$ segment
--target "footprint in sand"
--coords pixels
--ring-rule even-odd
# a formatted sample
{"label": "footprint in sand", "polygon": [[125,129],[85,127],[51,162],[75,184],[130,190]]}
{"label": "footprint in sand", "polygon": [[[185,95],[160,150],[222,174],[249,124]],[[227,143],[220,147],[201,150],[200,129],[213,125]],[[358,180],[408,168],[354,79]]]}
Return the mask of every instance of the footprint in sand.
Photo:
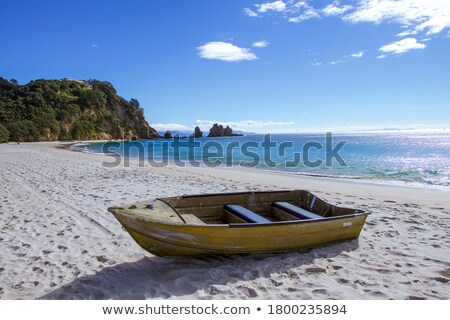
{"label": "footprint in sand", "polygon": [[274,280],[275,279],[270,279],[270,282],[276,287],[278,287],[282,285],[284,283]]}
{"label": "footprint in sand", "polygon": [[211,286],[208,291],[209,293],[210,294],[212,295],[216,295],[222,292],[216,287],[215,286]]}
{"label": "footprint in sand", "polygon": [[32,268],[33,272],[35,272],[39,274],[42,274],[44,272],[42,268],[38,267],[34,267]]}
{"label": "footprint in sand", "polygon": [[306,274],[317,274],[326,273],[326,269],[318,267],[309,267],[311,268],[306,268],[305,271]]}
{"label": "footprint in sand", "polygon": [[450,278],[450,269],[447,269],[438,271],[436,272],[444,277],[449,278]]}
{"label": "footprint in sand", "polygon": [[416,296],[409,296],[405,299],[408,300],[425,300],[425,299],[424,297]]}
{"label": "footprint in sand", "polygon": [[328,295],[330,293],[325,289],[315,289],[311,292],[314,294],[324,295]]}
{"label": "footprint in sand", "polygon": [[445,284],[449,282],[449,279],[441,277],[433,277],[435,278],[430,278],[430,279],[440,282],[440,283]]}
{"label": "footprint in sand", "polygon": [[255,289],[246,287],[243,287],[241,288],[248,292],[246,293],[245,293],[248,297],[252,298],[256,298],[258,295]]}
{"label": "footprint in sand", "polygon": [[350,281],[349,280],[344,278],[341,278],[337,279],[337,282],[341,284],[346,284]]}

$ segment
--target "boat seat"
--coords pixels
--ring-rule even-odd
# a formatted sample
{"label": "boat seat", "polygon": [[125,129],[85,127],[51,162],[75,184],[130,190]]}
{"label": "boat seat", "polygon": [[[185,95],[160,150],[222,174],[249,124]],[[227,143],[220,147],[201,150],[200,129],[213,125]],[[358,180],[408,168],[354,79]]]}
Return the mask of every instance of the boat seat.
{"label": "boat seat", "polygon": [[205,225],[207,224],[193,214],[182,214],[182,218],[184,219],[187,224],[201,225]]}
{"label": "boat seat", "polygon": [[236,217],[244,222],[251,223],[270,223],[270,220],[267,219],[241,206],[237,205],[225,205],[224,208],[226,212],[230,213]]}
{"label": "boat seat", "polygon": [[324,217],[313,213],[297,206],[291,204],[287,202],[275,202],[271,205],[276,208],[285,212],[297,218],[302,220],[309,219],[323,219]]}

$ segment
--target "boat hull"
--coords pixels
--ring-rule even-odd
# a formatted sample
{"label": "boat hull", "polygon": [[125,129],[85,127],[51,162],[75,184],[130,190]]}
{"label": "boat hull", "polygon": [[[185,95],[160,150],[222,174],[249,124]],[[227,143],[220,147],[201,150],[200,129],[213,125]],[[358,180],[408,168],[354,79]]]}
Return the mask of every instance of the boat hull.
{"label": "boat hull", "polygon": [[136,242],[143,248],[149,252],[159,256],[225,255],[233,254],[283,252],[322,246],[358,238],[368,214],[362,214],[349,217],[340,217],[316,220],[279,222],[267,224],[237,224],[205,225],[192,225],[172,223],[166,223],[122,215],[118,210],[112,212]]}

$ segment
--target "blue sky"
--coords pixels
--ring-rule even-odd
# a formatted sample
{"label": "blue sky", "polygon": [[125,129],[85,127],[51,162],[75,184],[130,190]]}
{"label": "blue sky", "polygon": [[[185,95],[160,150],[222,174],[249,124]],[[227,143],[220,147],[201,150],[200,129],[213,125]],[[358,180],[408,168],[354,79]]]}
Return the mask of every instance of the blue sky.
{"label": "blue sky", "polygon": [[216,0],[174,1],[1,1],[0,22],[0,76],[24,83],[37,78],[97,79],[111,81],[122,97],[139,99],[149,122],[159,129],[190,129],[198,124],[205,129],[216,121],[229,124],[235,129],[259,132],[305,132],[331,130],[344,131],[397,128],[441,129],[450,127],[450,2],[445,0],[261,1]]}

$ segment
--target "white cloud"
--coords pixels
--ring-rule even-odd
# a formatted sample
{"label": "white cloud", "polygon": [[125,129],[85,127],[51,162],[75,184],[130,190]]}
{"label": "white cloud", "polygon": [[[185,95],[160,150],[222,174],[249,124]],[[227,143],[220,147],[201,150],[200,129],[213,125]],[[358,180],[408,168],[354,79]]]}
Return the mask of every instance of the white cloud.
{"label": "white cloud", "polygon": [[337,0],[333,1],[321,9],[312,7],[310,0],[299,1],[293,0],[278,1],[255,4],[256,12],[248,8],[243,9],[245,13],[250,16],[259,16],[258,13],[262,15],[270,13],[282,13],[281,17],[296,23],[314,18],[330,16],[338,16],[347,21],[355,23],[370,22],[374,23],[393,22],[400,24],[406,30],[398,34],[402,36],[416,35],[420,32],[424,32],[428,35],[436,34],[440,33],[446,29],[450,28],[450,5],[449,0],[353,0],[352,5],[346,4],[342,4]]}
{"label": "white cloud", "polygon": [[248,8],[244,8],[243,10],[245,14],[246,14],[250,17],[259,17],[259,15],[255,12],[252,10]]}
{"label": "white cloud", "polygon": [[320,17],[319,13],[313,8],[308,8],[301,14],[295,17],[292,17],[287,20],[290,22],[297,23],[305,21],[313,18],[317,18]]}
{"label": "white cloud", "polygon": [[231,62],[246,60],[254,60],[259,58],[249,50],[251,49],[241,48],[230,43],[224,42],[210,42],[198,47],[200,57],[207,59],[215,59],[224,61]]}
{"label": "white cloud", "polygon": [[415,35],[419,32],[412,30],[408,30],[401,32],[395,35],[398,37],[401,37],[413,35]]}
{"label": "white cloud", "polygon": [[282,12],[283,11],[286,9],[286,4],[282,1],[276,1],[272,2],[269,2],[261,4],[256,4],[255,6],[257,7],[257,11],[263,13],[270,11]]}
{"label": "white cloud", "polygon": [[[328,62],[326,62],[330,65],[336,65],[341,63],[345,63],[352,60],[353,59],[359,59],[363,57],[366,51],[367,50],[362,50],[364,51],[359,51],[352,54],[348,55],[345,56],[340,59],[332,60]],[[323,64],[323,63],[316,60],[312,62],[309,63],[314,66],[319,66]]]}
{"label": "white cloud", "polygon": [[351,57],[356,58],[362,58],[364,54],[364,51],[361,51],[354,53],[350,55]]}
{"label": "white cloud", "polygon": [[385,54],[377,56],[377,59],[383,59],[387,57],[387,55],[383,55]]}
{"label": "white cloud", "polygon": [[381,47],[379,50],[385,53],[401,54],[415,49],[423,49],[427,46],[426,45],[418,42],[415,38],[407,38],[400,40],[387,45]]}
{"label": "white cloud", "polygon": [[[300,23],[314,18],[317,19],[335,16],[352,23],[373,23],[377,24],[386,23],[396,24],[402,29],[395,35],[398,37],[407,38],[382,47],[380,51],[400,54],[415,49],[422,49],[427,46],[414,39],[426,38],[442,33],[444,37],[450,38],[450,0],[345,0],[328,0],[323,6],[319,7],[311,0],[285,0],[253,4],[257,8],[253,11],[247,8],[243,9],[248,15],[261,17],[274,15],[293,23]],[[361,58],[363,54],[357,52],[350,57]]]}
{"label": "white cloud", "polygon": [[359,4],[353,12],[345,16],[344,19],[354,23],[363,22],[371,22],[375,23],[388,22],[395,22],[410,29],[410,32],[420,32],[424,31],[428,34],[436,34],[441,32],[445,29],[450,27],[450,6],[448,0],[359,0]]}
{"label": "white cloud", "polygon": [[350,5],[342,5],[341,7],[339,1],[334,1],[333,3],[328,5],[321,10],[322,13],[326,16],[339,16],[352,9],[353,7]]}
{"label": "white cloud", "polygon": [[159,131],[168,131],[166,130],[173,131],[188,131],[193,130],[193,128],[180,124],[173,123],[165,124],[158,123],[150,125],[153,127],[153,128]]}
{"label": "white cloud", "polygon": [[95,43],[91,44],[92,49],[93,48],[95,48],[99,47],[99,45]]}
{"label": "white cloud", "polygon": [[255,42],[252,45],[252,47],[261,48],[268,47],[266,46],[270,45],[270,43],[264,40],[259,41]]}

